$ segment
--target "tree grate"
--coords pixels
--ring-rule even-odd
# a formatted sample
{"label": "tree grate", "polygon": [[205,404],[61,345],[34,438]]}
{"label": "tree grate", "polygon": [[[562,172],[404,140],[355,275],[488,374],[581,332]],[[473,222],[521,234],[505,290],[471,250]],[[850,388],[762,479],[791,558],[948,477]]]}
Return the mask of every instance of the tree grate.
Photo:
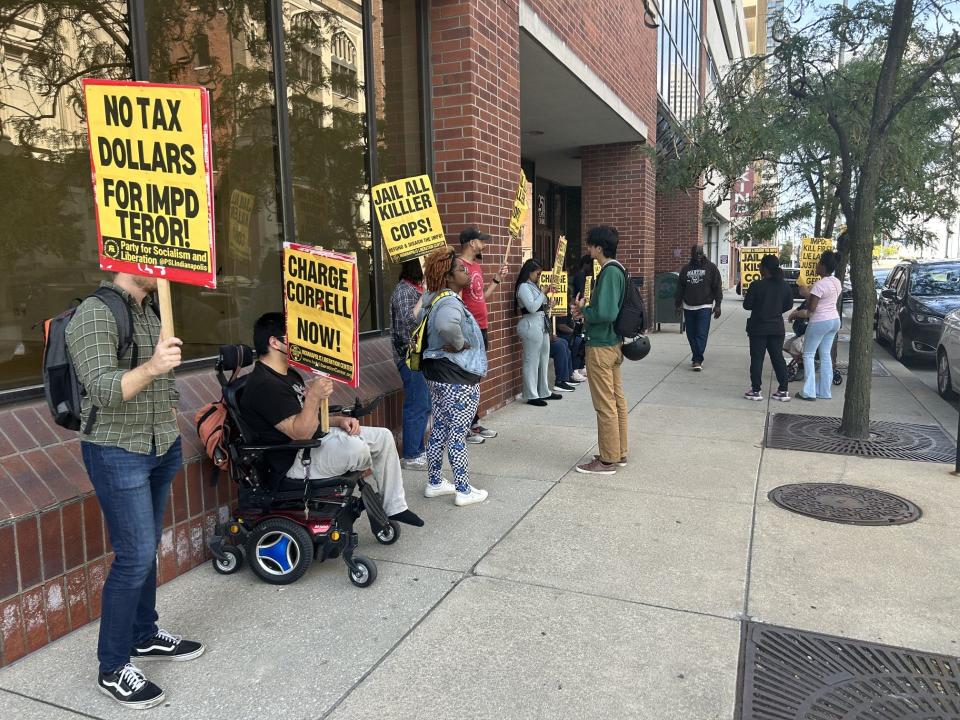
{"label": "tree grate", "polygon": [[747,622],[741,654],[740,701],[740,720],[960,720],[960,659],[952,657],[786,628]]}
{"label": "tree grate", "polygon": [[825,521],[857,525],[893,525],[913,522],[921,516],[921,509],[910,501],[893,494],[869,488],[833,483],[805,483],[784,485],[768,492],[768,499],[783,509]]}
{"label": "tree grate", "polygon": [[[875,377],[890,377],[891,373],[885,368],[879,360],[873,359],[871,373]],[[835,370],[842,375],[848,375],[849,369],[849,363],[845,361],[837,361],[834,366]]]}
{"label": "tree grate", "polygon": [[765,437],[765,447],[772,448],[877,458],[911,460],[928,462],[953,463],[957,450],[954,442],[940,427],[891,422],[875,421],[870,423],[870,438],[865,440],[846,438],[838,434],[840,418],[779,413],[769,415]]}

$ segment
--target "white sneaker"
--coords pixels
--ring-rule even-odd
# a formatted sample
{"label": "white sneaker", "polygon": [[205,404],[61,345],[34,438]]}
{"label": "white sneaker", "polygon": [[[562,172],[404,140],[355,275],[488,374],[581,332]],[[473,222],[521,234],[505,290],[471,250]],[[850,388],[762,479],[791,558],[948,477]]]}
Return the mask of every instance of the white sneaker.
{"label": "white sneaker", "polygon": [[585,372],[579,370],[575,370],[571,375],[572,379],[580,383],[587,381],[587,377]]}
{"label": "white sneaker", "polygon": [[424,490],[424,495],[426,498],[439,497],[437,496],[456,494],[456,486],[452,483],[445,479],[441,479],[441,483],[434,485],[428,482]]}
{"label": "white sneaker", "polygon": [[400,461],[402,469],[406,470],[425,471],[428,469],[428,464],[426,456],[421,456],[409,459],[403,458]]}
{"label": "white sneaker", "polygon": [[456,492],[455,505],[459,507],[482,502],[486,499],[488,495],[487,491],[471,486],[470,492],[466,493]]}
{"label": "white sneaker", "polygon": [[575,388],[572,386],[564,384],[564,386],[558,385],[552,387],[552,392],[563,392],[565,393],[570,392],[574,392]]}

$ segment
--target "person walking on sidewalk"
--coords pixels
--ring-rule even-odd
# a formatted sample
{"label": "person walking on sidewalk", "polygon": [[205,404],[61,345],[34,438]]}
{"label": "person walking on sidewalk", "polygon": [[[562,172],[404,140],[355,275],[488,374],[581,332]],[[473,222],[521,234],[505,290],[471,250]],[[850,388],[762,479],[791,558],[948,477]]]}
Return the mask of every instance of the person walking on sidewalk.
{"label": "person walking on sidewalk", "polygon": [[539,260],[531,258],[524,263],[517,277],[515,289],[515,309],[522,315],[516,328],[522,342],[523,359],[522,370],[522,397],[529,405],[545,407],[548,400],[560,400],[562,395],[550,391],[548,374],[549,366],[550,340],[548,321],[546,313],[549,309],[548,299],[539,286],[539,279],[542,272],[542,265]]}
{"label": "person walking on sidewalk", "polygon": [[615,227],[602,225],[591,228],[587,233],[586,244],[592,259],[601,263],[602,268],[594,284],[590,304],[586,305],[582,295],[576,299],[573,310],[576,319],[582,319],[585,325],[586,361],[592,402],[597,415],[599,454],[591,462],[575,467],[579,473],[614,475],[617,467],[625,465],[627,456],[627,410],[621,375],[621,366],[623,361],[622,338],[616,332],[614,325],[623,302],[626,286],[626,270],[615,260],[619,237]]}
{"label": "person walking on sidewalk", "polygon": [[145,659],[192,660],[205,652],[202,644],[159,629],[156,608],[157,565],[156,555],[172,481],[182,466],[181,442],[174,408],[178,400],[173,371],[181,362],[181,340],[175,337],[160,339],[160,321],[151,297],[158,284],[155,279],[118,272],[112,282],[101,283],[124,298],[132,316],[133,344],[118,358],[118,325],[112,312],[99,298],[89,297],[81,303],[66,330],[67,349],[84,390],[80,438],[83,461],[103,513],[115,558],[103,587],[97,656],[99,661],[98,688],[127,708],[145,709],[165,702],[165,692],[147,679],[132,660]]}
{"label": "person walking on sidewalk", "polygon": [[[461,299],[471,280],[463,262],[452,248],[438,250],[427,257],[425,268],[426,291],[418,319],[428,312],[422,368],[430,390],[433,408],[433,426],[428,447],[428,482],[423,493],[429,498],[445,495],[455,495],[455,505],[463,506],[484,501],[488,492],[472,486],[469,480],[469,462],[465,439],[479,403],[479,384],[487,369],[487,359],[480,327]],[[454,478],[452,483],[440,476],[446,452]]]}
{"label": "person walking on sidewalk", "polygon": [[[795,310],[787,319],[808,318],[803,349],[803,357],[805,372],[803,389],[796,396],[802,400],[831,399],[833,374],[832,350],[835,339],[840,327],[840,315],[838,311],[838,301],[842,292],[842,283],[834,276],[838,263],[838,254],[830,250],[823,252],[816,267],[816,272],[820,277],[810,288],[806,302],[806,308]],[[820,359],[819,380],[816,376],[815,356]]]}
{"label": "person walking on sidewalk", "polygon": [[[485,352],[489,349],[488,326],[488,309],[487,304],[502,281],[508,270],[507,264],[502,265],[489,283],[485,284],[482,263],[483,251],[491,236],[472,226],[463,230],[459,237],[461,245],[460,257],[470,277],[470,283],[462,295],[463,304],[473,317],[481,330]],[[467,443],[478,444],[497,436],[497,432],[479,424],[479,414],[473,418],[467,437]]]}
{"label": "person walking on sidewalk", "polygon": [[410,370],[405,361],[411,334],[416,325],[413,310],[423,294],[423,273],[420,259],[405,261],[401,266],[400,279],[391,297],[392,343],[395,363],[402,380],[404,389],[404,400],[402,412],[402,447],[401,466],[406,470],[426,471],[425,433],[431,410],[431,402],[428,388],[421,372]]}
{"label": "person walking on sidewalk", "polygon": [[785,336],[783,313],[791,309],[793,305],[792,291],[786,282],[776,256],[769,254],[763,256],[760,262],[761,279],[751,283],[743,300],[743,307],[752,312],[747,321],[747,332],[749,339],[751,389],[743,394],[745,398],[755,401],[764,400],[761,391],[764,354],[769,355],[778,383],[778,391],[771,395],[772,400],[787,402],[791,399],[788,390],[788,376],[783,350]]}
{"label": "person walking on sidewalk", "polygon": [[721,316],[722,284],[719,268],[706,257],[702,245],[696,244],[691,247],[690,261],[680,270],[675,299],[676,307],[683,310],[687,338],[692,352],[692,371],[701,371],[712,317],[717,319]]}

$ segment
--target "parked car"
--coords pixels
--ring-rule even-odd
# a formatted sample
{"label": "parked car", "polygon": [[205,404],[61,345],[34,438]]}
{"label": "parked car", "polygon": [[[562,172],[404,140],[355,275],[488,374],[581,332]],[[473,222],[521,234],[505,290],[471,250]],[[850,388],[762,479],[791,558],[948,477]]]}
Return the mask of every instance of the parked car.
{"label": "parked car", "polygon": [[960,393],[960,310],[955,310],[945,316],[937,349],[937,386],[939,394],[944,398],[950,400],[957,398]]}
{"label": "parked car", "polygon": [[784,279],[790,287],[793,294],[793,299],[798,299],[802,297],[799,290],[799,286],[798,282],[800,273],[800,268],[796,267],[782,267]]}
{"label": "parked car", "polygon": [[[892,268],[874,268],[873,272],[875,289],[877,298],[879,298],[879,294]],[[845,303],[853,301],[853,291],[849,273],[844,280],[842,286],[842,301]]]}
{"label": "parked car", "polygon": [[876,339],[880,343],[892,342],[894,355],[903,363],[921,357],[935,359],[945,315],[955,309],[960,309],[960,260],[939,261],[904,261],[894,267],[879,294],[875,316]]}

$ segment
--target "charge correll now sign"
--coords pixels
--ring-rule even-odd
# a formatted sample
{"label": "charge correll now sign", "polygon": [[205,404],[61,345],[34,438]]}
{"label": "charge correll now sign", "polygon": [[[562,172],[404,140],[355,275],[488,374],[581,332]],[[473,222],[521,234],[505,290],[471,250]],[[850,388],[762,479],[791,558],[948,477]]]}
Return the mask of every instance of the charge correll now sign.
{"label": "charge correll now sign", "polygon": [[209,92],[203,87],[86,79],[83,83],[88,129],[101,270],[145,275],[215,289],[216,283]]}

